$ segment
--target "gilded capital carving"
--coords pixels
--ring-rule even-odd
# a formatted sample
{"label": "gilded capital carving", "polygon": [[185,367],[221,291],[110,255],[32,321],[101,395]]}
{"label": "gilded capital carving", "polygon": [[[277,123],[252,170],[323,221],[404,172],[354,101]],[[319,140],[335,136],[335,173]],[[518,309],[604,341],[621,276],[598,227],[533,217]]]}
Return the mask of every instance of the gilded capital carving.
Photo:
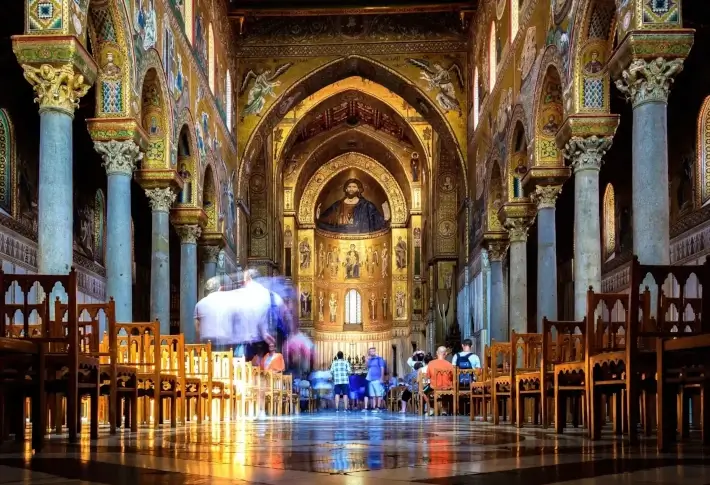
{"label": "gilded capital carving", "polygon": [[204,246],[202,249],[203,261],[209,263],[216,263],[217,261],[220,250],[220,246]]}
{"label": "gilded capital carving", "polygon": [[102,157],[104,161],[102,165],[106,169],[107,175],[121,174],[131,176],[136,166],[136,163],[143,158],[143,154],[140,150],[139,146],[132,140],[116,141],[118,140],[111,140],[107,141],[96,141],[94,144],[95,149]]}
{"label": "gilded capital carving", "polygon": [[528,231],[533,222],[533,218],[507,218],[504,223],[504,227],[508,233],[510,242],[527,242]]}
{"label": "gilded capital carving", "polygon": [[199,225],[181,225],[176,228],[178,234],[180,238],[181,244],[196,244],[198,239],[201,234],[201,229]]}
{"label": "gilded capital carving", "polygon": [[551,208],[555,208],[557,198],[561,192],[562,188],[561,186],[553,185],[537,185],[534,192],[530,194],[531,201],[536,204],[538,209]]}
{"label": "gilded capital carving", "polygon": [[36,95],[35,101],[40,105],[40,112],[47,110],[57,110],[73,116],[74,111],[79,105],[79,99],[87,94],[91,84],[86,82],[83,75],[75,72],[74,68],[70,63],[57,68],[48,64],[42,64],[38,68],[23,63],[24,78],[31,84]]}
{"label": "gilded capital carving", "polygon": [[149,200],[152,210],[156,212],[168,212],[176,197],[176,193],[170,188],[155,188],[146,190],[146,194]]}
{"label": "gilded capital carving", "polygon": [[602,158],[611,146],[613,140],[611,136],[605,137],[599,137],[593,135],[586,137],[572,137],[565,145],[563,153],[565,158],[569,160],[574,172],[585,170],[592,170],[599,171],[603,162]]}
{"label": "gilded capital carving", "polygon": [[493,241],[487,241],[487,247],[488,259],[492,262],[499,262],[504,260],[506,256],[509,245],[508,240],[497,240]]}
{"label": "gilded capital carving", "polygon": [[621,73],[621,78],[615,81],[616,87],[630,99],[634,107],[645,102],[667,102],[671,83],[674,81],[674,77],[683,70],[684,59],[680,58],[669,60],[659,57],[653,60],[636,59],[625,69]]}

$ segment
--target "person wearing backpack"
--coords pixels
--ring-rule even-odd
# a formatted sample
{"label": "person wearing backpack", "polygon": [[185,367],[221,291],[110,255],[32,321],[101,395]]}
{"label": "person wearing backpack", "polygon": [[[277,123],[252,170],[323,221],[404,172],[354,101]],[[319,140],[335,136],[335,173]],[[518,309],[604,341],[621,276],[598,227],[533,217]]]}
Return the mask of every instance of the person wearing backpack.
{"label": "person wearing backpack", "polygon": [[[460,370],[467,370],[476,369],[481,367],[480,359],[476,354],[471,351],[472,343],[471,339],[465,339],[462,343],[463,350],[455,354],[452,359],[452,364]],[[470,374],[463,374],[459,376],[459,382],[460,386],[467,388],[470,386],[472,377]]]}

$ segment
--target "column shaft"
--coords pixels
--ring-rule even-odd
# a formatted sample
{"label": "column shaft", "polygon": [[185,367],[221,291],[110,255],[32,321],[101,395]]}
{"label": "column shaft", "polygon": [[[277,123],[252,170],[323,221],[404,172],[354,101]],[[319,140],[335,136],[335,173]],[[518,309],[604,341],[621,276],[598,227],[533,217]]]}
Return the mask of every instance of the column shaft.
{"label": "column shaft", "polygon": [[40,141],[38,207],[38,274],[69,274],[73,259],[73,139],[72,116],[64,112],[56,110],[40,110]]}
{"label": "column shaft", "polygon": [[116,320],[120,322],[128,322],[133,321],[132,305],[132,266],[131,215],[131,177],[126,174],[115,173],[108,176],[107,197],[107,243],[106,256],[107,296],[115,298]]}
{"label": "column shaft", "polygon": [[575,320],[580,320],[586,316],[587,308],[587,291],[591,286],[596,292],[601,292],[601,252],[599,198],[599,169],[594,169],[575,171],[574,252],[574,284]]}
{"label": "column shaft", "polygon": [[175,193],[169,188],[157,188],[145,191],[151,203],[152,215],[151,243],[152,247],[151,264],[151,290],[150,313],[152,320],[159,319],[161,334],[170,334],[170,260],[169,229],[170,225],[168,209],[175,199]]}
{"label": "column shaft", "polygon": [[555,207],[541,207],[538,212],[538,224],[537,228],[538,238],[537,298],[537,332],[542,333],[542,320],[545,316],[550,320],[557,320],[557,308],[558,304],[557,293],[557,272]]}
{"label": "column shaft", "polygon": [[197,338],[194,323],[194,311],[197,300],[197,259],[196,244],[191,242],[181,242],[180,301],[180,322],[181,332],[184,334],[186,343],[197,343]]}
{"label": "column shaft", "polygon": [[[527,333],[527,259],[526,240],[518,241],[511,238],[510,249],[510,261],[509,318],[510,331],[514,331],[518,333]],[[509,335],[506,335],[505,341],[509,341]]]}
{"label": "column shaft", "polygon": [[491,260],[490,267],[490,339],[498,341],[506,341],[509,333],[506,309],[506,304],[503,269],[503,262],[500,260]]}
{"label": "column shaft", "polygon": [[632,175],[633,208],[632,213],[633,239],[633,251],[642,264],[670,265],[669,238],[669,213],[668,166],[667,103],[659,101],[643,103],[635,106],[633,110]]}

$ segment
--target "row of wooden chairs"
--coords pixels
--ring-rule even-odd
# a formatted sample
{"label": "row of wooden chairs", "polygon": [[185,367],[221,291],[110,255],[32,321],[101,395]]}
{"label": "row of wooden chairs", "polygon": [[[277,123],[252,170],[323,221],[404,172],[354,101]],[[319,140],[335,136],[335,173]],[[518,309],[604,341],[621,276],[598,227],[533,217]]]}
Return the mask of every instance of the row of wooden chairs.
{"label": "row of wooden chairs", "polygon": [[[587,317],[580,322],[544,321],[542,334],[522,334],[511,332],[510,342],[493,342],[485,348],[480,378],[472,386],[471,420],[478,416],[486,421],[491,414],[496,425],[509,410],[511,424],[523,427],[526,414],[532,414],[534,420],[547,427],[554,420],[556,432],[562,433],[571,413],[574,425],[585,424],[591,439],[600,439],[603,423],[610,417],[614,433],[628,435],[630,442],[636,443],[640,426],[645,435],[650,435],[655,423],[658,430],[658,442],[661,449],[676,436],[688,438],[690,395],[699,395],[703,441],[710,441],[709,359],[700,349],[708,347],[710,330],[708,298],[699,295],[709,278],[709,266],[642,266],[635,257],[632,263],[629,294],[596,294],[590,287],[587,297]],[[671,423],[666,417],[672,407],[678,418]],[[664,288],[679,295],[672,298],[664,294]],[[697,287],[690,292],[691,281]]]}
{"label": "row of wooden chairs", "polygon": [[[185,344],[183,335],[161,335],[159,322],[115,322],[114,301],[97,304],[76,304],[76,274],[73,270],[69,275],[13,275],[0,273],[0,287],[3,291],[0,300],[0,441],[12,432],[18,440],[23,440],[25,431],[26,401],[30,399],[34,449],[41,448],[47,424],[59,434],[66,423],[70,442],[76,441],[80,430],[82,398],[89,398],[90,436],[98,439],[101,415],[107,416],[111,434],[122,424],[136,432],[139,423],[159,426],[168,414],[172,428],[180,421],[213,419],[213,401],[219,404],[219,420],[247,415],[248,410],[255,414],[259,394],[263,393],[273,414],[295,411],[291,377],[261,369],[234,357],[233,351],[214,351],[209,343]],[[103,317],[107,331],[101,336],[99,322]],[[8,298],[17,303],[5,303]]]}

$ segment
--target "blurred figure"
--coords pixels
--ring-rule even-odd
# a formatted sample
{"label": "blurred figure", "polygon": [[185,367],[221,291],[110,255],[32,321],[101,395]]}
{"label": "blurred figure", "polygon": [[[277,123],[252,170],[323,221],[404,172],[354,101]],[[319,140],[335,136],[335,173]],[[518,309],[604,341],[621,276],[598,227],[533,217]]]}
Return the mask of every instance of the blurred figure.
{"label": "blurred figure", "polygon": [[282,354],[276,351],[276,345],[272,342],[269,346],[269,350],[267,354],[262,358],[262,365],[263,369],[272,371],[277,372],[283,372],[285,369],[285,362]]}

